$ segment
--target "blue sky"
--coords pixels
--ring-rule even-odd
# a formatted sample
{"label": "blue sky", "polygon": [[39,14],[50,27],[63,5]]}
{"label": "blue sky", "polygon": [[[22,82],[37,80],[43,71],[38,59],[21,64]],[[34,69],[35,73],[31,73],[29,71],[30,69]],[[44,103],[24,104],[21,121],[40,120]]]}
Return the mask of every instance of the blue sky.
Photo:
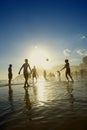
{"label": "blue sky", "polygon": [[13,70],[16,76],[18,72],[20,67],[24,61],[25,58],[28,58],[30,63],[33,67],[33,63],[31,57],[31,51],[33,54],[35,49],[37,49],[37,51],[41,50],[48,53],[49,52],[50,53],[46,56],[50,58],[50,66],[63,64],[64,63],[64,59],[66,58],[70,59],[71,64],[78,64],[82,62],[82,57],[86,56],[87,54],[87,1],[85,0],[0,0],[0,78],[8,76],[7,75],[7,71],[9,63],[13,63]]}

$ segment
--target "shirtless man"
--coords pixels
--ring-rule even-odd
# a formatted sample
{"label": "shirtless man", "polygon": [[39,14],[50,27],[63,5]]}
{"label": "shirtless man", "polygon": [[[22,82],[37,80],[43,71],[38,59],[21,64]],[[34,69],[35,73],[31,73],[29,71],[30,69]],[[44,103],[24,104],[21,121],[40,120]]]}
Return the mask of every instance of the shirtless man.
{"label": "shirtless man", "polygon": [[72,79],[70,68],[69,63],[67,58],[65,61],[65,66],[59,71],[63,71],[61,70],[66,69],[65,75],[68,81],[69,81],[68,75],[71,79],[73,83],[74,82],[73,77]]}
{"label": "shirtless man", "polygon": [[28,62],[28,59],[25,59],[25,62],[22,66],[19,71],[19,75],[21,71],[23,68],[23,73],[25,80],[24,87],[27,87],[25,86],[29,87],[28,80],[29,72],[28,71],[28,67],[31,73],[31,68]]}

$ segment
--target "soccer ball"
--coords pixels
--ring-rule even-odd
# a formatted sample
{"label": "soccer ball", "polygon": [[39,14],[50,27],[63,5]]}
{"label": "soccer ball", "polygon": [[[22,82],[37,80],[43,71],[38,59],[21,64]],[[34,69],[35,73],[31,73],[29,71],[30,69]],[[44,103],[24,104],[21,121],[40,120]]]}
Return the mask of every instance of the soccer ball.
{"label": "soccer ball", "polygon": [[46,60],[47,61],[49,61],[48,57]]}

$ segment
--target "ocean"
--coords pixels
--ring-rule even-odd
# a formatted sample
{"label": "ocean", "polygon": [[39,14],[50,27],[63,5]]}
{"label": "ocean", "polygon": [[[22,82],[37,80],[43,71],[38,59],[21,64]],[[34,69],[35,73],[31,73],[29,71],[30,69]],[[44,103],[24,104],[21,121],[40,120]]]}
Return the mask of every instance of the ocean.
{"label": "ocean", "polygon": [[9,89],[7,80],[0,81],[0,130],[78,130],[86,130],[87,128],[87,78],[80,78],[75,79],[74,83],[70,82],[69,83],[65,81],[58,81],[58,79],[52,78],[46,79],[46,80],[41,77],[42,78],[39,78],[37,82],[33,83],[34,82],[30,81],[30,85],[31,86],[24,90],[24,86],[23,82],[25,81],[13,81],[11,86]]}

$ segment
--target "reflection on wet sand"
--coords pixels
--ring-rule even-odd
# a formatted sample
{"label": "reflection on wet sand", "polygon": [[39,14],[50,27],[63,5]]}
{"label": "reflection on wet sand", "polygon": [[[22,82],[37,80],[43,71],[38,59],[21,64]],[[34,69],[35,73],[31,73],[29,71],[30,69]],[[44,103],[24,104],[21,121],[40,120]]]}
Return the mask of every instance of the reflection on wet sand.
{"label": "reflection on wet sand", "polygon": [[13,101],[13,91],[11,87],[11,85],[9,85],[8,96],[9,101]]}
{"label": "reflection on wet sand", "polygon": [[38,94],[37,90],[37,86],[34,85],[33,88],[33,92],[36,97]]}
{"label": "reflection on wet sand", "polygon": [[10,105],[12,112],[14,110],[13,97],[13,90],[11,86],[11,84],[9,84],[8,89],[9,87],[8,94],[8,98]]}
{"label": "reflection on wet sand", "polygon": [[[42,105],[43,107],[45,101],[46,103],[48,99],[47,100],[47,95],[46,94],[48,93],[48,89],[45,88],[46,82],[47,81],[43,78],[41,78],[41,79],[37,84],[37,91],[36,89],[37,93],[37,100],[39,101],[40,105]],[[45,92],[46,92],[46,93],[45,94]]]}
{"label": "reflection on wet sand", "polygon": [[31,108],[31,103],[29,95],[28,88],[24,88],[25,92],[24,98],[26,110],[27,110],[26,113],[28,120],[28,121],[32,121],[31,115],[29,113],[32,107]]}
{"label": "reflection on wet sand", "polygon": [[31,104],[28,91],[28,88],[24,88],[25,90],[25,94],[24,99],[27,111],[28,110],[32,109],[31,108]]}

